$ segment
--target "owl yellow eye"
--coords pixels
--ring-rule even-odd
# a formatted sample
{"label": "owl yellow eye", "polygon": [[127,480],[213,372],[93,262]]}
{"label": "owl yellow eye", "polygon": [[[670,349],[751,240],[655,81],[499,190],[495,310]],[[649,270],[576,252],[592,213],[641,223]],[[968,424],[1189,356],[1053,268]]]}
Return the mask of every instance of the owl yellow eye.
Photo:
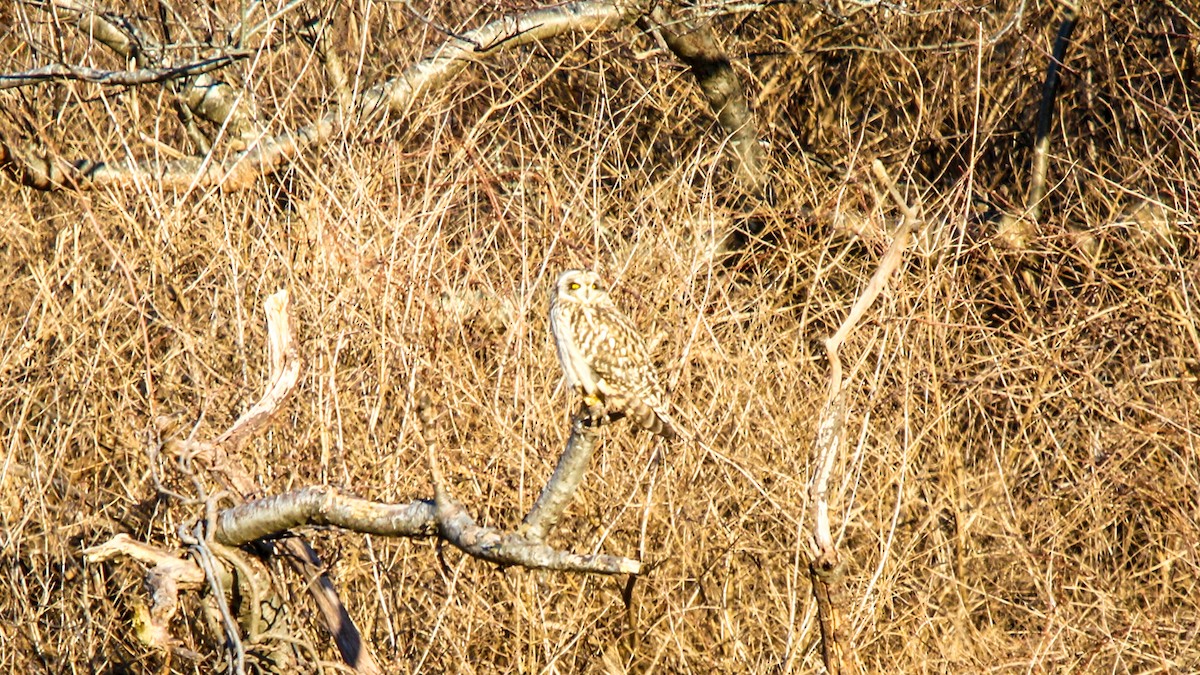
{"label": "owl yellow eye", "polygon": [[574,291],[579,290],[580,288],[580,284],[576,282],[573,282],[569,284],[569,290]]}

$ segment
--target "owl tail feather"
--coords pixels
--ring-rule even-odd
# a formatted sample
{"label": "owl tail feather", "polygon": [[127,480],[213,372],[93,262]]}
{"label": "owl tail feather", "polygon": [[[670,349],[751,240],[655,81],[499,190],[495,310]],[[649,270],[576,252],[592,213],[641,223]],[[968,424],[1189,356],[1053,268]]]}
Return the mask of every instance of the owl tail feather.
{"label": "owl tail feather", "polygon": [[634,401],[627,413],[637,425],[668,440],[674,440],[682,436],[677,423],[665,411],[658,411],[640,401]]}

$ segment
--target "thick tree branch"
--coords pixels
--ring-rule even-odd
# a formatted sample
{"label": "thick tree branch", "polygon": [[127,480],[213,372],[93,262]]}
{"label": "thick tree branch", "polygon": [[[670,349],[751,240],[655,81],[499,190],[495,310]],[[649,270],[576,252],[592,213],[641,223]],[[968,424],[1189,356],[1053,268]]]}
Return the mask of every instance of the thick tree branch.
{"label": "thick tree branch", "polygon": [[418,500],[405,504],[383,504],[345,494],[332,487],[312,486],[291,492],[246,503],[223,511],[219,517],[215,538],[223,544],[235,546],[281,534],[303,526],[331,525],[354,532],[384,536],[418,538],[437,536],[474,557],[500,565],[515,565],[528,568],[595,574],[636,574],[641,570],[639,561],[611,555],[582,555],[555,549],[529,537],[477,525],[460,502],[448,497],[442,506],[434,500]]}
{"label": "thick tree branch", "polygon": [[519,532],[530,539],[540,541],[557,522],[573,497],[587,470],[597,441],[597,430],[588,423],[588,411],[585,403],[572,421],[572,430],[565,449],[560,457],[553,474],[529,513],[525,518]]}
{"label": "thick tree branch", "polygon": [[[247,439],[265,429],[291,394],[298,380],[302,362],[293,340],[287,291],[279,291],[263,302],[267,317],[269,357],[271,373],[266,390],[257,403],[211,443],[199,443],[180,449],[208,461],[212,472],[225,477],[232,492],[243,499],[258,491],[255,481],[236,458],[238,450]],[[359,672],[373,674],[383,672],[368,649],[316,553],[308,543],[299,538],[288,538],[281,543],[284,557],[305,580],[305,585],[321,613],[325,625],[332,635],[345,662]],[[230,545],[243,542],[222,539],[219,535],[222,520],[218,522],[213,534],[216,541]]]}
{"label": "thick tree branch", "polygon": [[596,440],[596,432],[577,419],[563,459],[530,517],[538,524],[537,534],[508,533],[478,525],[462,504],[448,495],[435,460],[431,464],[435,487],[435,498],[402,504],[381,504],[345,494],[332,487],[314,486],[254,501],[225,510],[219,515],[215,538],[226,545],[240,545],[308,525],[330,525],[365,534],[416,538],[437,536],[474,557],[500,565],[517,565],[525,568],[601,574],[637,574],[641,569],[638,561],[616,556],[577,554],[552,548],[540,542],[540,536],[557,518],[579,484]]}
{"label": "thick tree branch", "polygon": [[502,565],[517,565],[530,569],[545,569],[559,571],[610,575],[615,574],[639,574],[641,570],[640,561],[611,555],[583,555],[559,550],[514,533],[504,533],[494,529],[478,526],[462,506],[456,502],[451,502],[444,508],[439,506],[439,532],[442,538],[474,557]]}
{"label": "thick tree branch", "polygon": [[757,125],[741,84],[728,56],[717,40],[710,22],[691,19],[678,19],[670,16],[661,5],[639,21],[644,28],[658,31],[668,47],[690,70],[716,117],[720,128],[726,135],[736,163],[736,175],[745,188],[761,198],[769,195],[765,166],[765,154],[759,140]]}
{"label": "thick tree branch", "polygon": [[430,536],[436,533],[435,506],[430,500],[419,500],[404,504],[380,504],[345,494],[335,488],[323,486],[313,486],[250,502],[225,510],[220,514],[215,535],[218,540],[228,545],[240,545],[282,533],[306,525],[319,526],[332,525],[362,533],[383,536],[418,537]]}
{"label": "thick tree branch", "polygon": [[328,26],[324,21],[313,20],[305,23],[300,37],[312,48],[324,68],[327,83],[335,91],[340,112],[344,114],[352,110],[353,106],[353,98],[342,61],[331,43]]}
{"label": "thick tree branch", "polygon": [[[243,503],[217,513],[215,504],[220,495],[207,495],[208,520],[181,534],[201,566],[121,536],[85,552],[93,562],[124,554],[154,566],[146,578],[154,604],[146,611],[144,641],[164,649],[176,645],[169,632],[180,585],[209,584],[213,593],[222,594],[236,583],[257,598],[268,584],[235,547],[255,542],[269,543],[271,538],[304,526],[333,526],[365,534],[419,538],[438,537],[474,557],[499,565],[591,574],[640,574],[641,564],[636,560],[610,555],[583,555],[550,547],[539,540],[558,519],[585,474],[604,417],[595,420],[585,404],[574,418],[565,454],[519,534],[478,525],[462,504],[449,495],[432,443],[427,442],[435,498],[402,504],[379,504],[324,486],[315,486]],[[257,490],[254,480],[235,459],[246,439],[264,430],[295,388],[302,364],[293,341],[287,294],[282,291],[266,299],[271,376],[263,397],[213,442],[173,441],[166,446],[185,457],[207,461],[213,474],[224,477],[231,493],[244,497]],[[277,550],[302,576],[346,663],[359,672],[381,673],[314,550],[299,537],[285,537]],[[239,663],[244,659],[241,622],[252,641],[263,622],[256,609],[234,622],[228,604],[217,603],[232,659]],[[426,405],[421,405],[422,420],[432,429]],[[230,566],[239,572],[230,576]]]}
{"label": "thick tree branch", "polygon": [[[265,138],[240,116],[231,118],[243,98],[225,84],[213,81],[204,73],[180,93],[197,116],[228,123],[234,135],[249,146],[223,159],[211,155],[165,162],[156,160],[131,160],[113,163],[48,159],[14,145],[9,139],[0,138],[0,166],[23,184],[37,189],[123,187],[149,182],[177,190],[218,185],[227,190],[246,189],[263,175],[272,173],[304,150],[327,141],[344,123],[357,126],[368,120],[377,120],[387,113],[405,113],[421,93],[443,85],[474,61],[507,49],[572,33],[591,35],[608,32],[633,22],[642,10],[634,3],[585,0],[502,18],[446,42],[426,58],[406,69],[402,75],[367,90],[356,108],[353,121],[336,110],[321,113],[308,125]],[[61,0],[55,6],[72,12],[87,12],[75,3]],[[123,34],[95,14],[84,15],[113,30],[115,39]],[[114,41],[113,48],[134,49],[127,41]]]}

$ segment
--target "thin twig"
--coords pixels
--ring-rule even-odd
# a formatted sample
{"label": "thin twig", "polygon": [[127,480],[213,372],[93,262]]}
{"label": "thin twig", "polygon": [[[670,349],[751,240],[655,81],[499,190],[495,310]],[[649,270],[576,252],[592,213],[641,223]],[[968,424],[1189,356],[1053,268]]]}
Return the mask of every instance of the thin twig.
{"label": "thin twig", "polygon": [[871,165],[874,173],[904,214],[902,223],[872,277],[835,334],[824,342],[831,367],[827,395],[820,417],[815,443],[816,469],[810,483],[810,576],[822,639],[822,651],[825,667],[829,673],[856,672],[856,654],[848,648],[842,627],[841,594],[842,563],[833,538],[828,500],[828,489],[840,450],[847,410],[847,390],[842,378],[842,367],[839,354],[840,347],[886,286],[887,281],[900,264],[913,232],[919,224],[915,211],[905,203],[882,164],[877,160]]}
{"label": "thin twig", "polygon": [[51,64],[27,71],[11,74],[0,74],[0,90],[61,81],[77,81],[109,86],[133,86],[159,83],[205,73],[222,68],[234,62],[248,58],[253,52],[245,50],[239,50],[182,66],[167,68],[144,68],[136,70],[106,70],[61,64]]}

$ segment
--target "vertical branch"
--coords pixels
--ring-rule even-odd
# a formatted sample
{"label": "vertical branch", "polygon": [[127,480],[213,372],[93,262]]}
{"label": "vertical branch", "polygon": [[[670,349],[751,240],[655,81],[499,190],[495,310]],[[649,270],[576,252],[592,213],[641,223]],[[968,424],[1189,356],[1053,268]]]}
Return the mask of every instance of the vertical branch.
{"label": "vertical branch", "polygon": [[1045,195],[1048,164],[1049,130],[1053,120],[1054,105],[1060,82],[1060,73],[1070,38],[1079,17],[1079,5],[1075,2],[1065,2],[1066,11],[1054,44],[1044,83],[1036,131],[1030,186],[1026,204],[1028,216],[1035,223],[1040,219],[1041,203]]}
{"label": "vertical branch", "polygon": [[822,640],[822,656],[827,671],[835,675],[845,672],[847,654],[852,664],[857,662],[853,650],[847,650],[846,638],[842,629],[842,564],[833,538],[828,499],[828,487],[839,455],[847,410],[847,400],[839,352],[841,346],[886,286],[888,279],[899,266],[904,252],[919,221],[913,209],[904,202],[882,164],[876,159],[872,167],[879,181],[887,186],[888,192],[904,213],[902,224],[868,284],[835,334],[824,343],[830,360],[830,376],[826,402],[822,410],[815,442],[816,468],[810,484],[810,516],[811,520],[810,545],[810,577],[817,608]]}
{"label": "vertical branch", "polygon": [[822,411],[816,441],[817,471],[810,487],[810,496],[812,527],[810,547],[812,555],[809,566],[811,584],[818,611],[818,622],[821,634],[822,658],[828,674],[838,675],[845,670],[845,636],[842,630],[842,563],[832,537],[827,496],[829,481],[839,452],[846,413],[846,399],[841,380],[841,365],[836,347],[831,348],[832,340],[828,340],[826,344],[831,363],[829,397]]}
{"label": "vertical branch", "polygon": [[597,430],[588,424],[588,412],[586,402],[572,420],[571,435],[554,471],[535,504],[524,520],[519,532],[530,539],[539,541],[556,524],[565,508],[572,498],[588,468],[597,439]]}

